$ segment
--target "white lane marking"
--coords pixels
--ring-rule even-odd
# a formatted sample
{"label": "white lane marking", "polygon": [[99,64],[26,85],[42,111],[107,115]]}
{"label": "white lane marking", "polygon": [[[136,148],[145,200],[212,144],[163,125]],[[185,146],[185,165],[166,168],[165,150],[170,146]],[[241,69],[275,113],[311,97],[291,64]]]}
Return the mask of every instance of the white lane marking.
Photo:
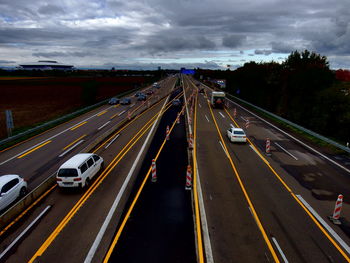
{"label": "white lane marking", "polygon": [[208,122],[210,122],[206,114],[205,117],[206,118]]}
{"label": "white lane marking", "polygon": [[251,207],[248,206],[248,208],[255,222],[259,229],[259,225],[256,219],[256,218],[253,213]]}
{"label": "white lane marking", "polygon": [[275,237],[272,237],[272,239],[280,254],[281,255],[284,262],[287,263],[289,262],[286,257],[278,243]]}
{"label": "white lane marking", "polygon": [[199,107],[201,108],[202,107],[200,103],[198,103]]}
{"label": "white lane marking", "polygon": [[347,172],[350,173],[350,170],[326,156],[310,146],[304,143],[298,139],[286,132],[277,127],[259,116],[248,110],[242,106],[230,100],[230,101],[243,109],[252,115],[263,121],[268,124],[272,127],[284,134],[291,138],[297,142],[304,146],[310,150],[318,154],[324,158],[337,166],[341,168]]}
{"label": "white lane marking", "polygon": [[120,135],[120,133],[118,133],[105,147],[106,150]]}
{"label": "white lane marking", "polygon": [[221,141],[219,141],[220,144],[227,157],[228,157],[228,154],[223,145]]}
{"label": "white lane marking", "polygon": [[[255,149],[256,148],[251,145],[248,146],[260,157],[261,157],[261,154]],[[271,164],[266,160],[264,161],[268,164]]]}
{"label": "white lane marking", "polygon": [[273,143],[278,146],[280,148],[285,152],[296,160],[298,160],[298,158],[296,157],[288,151],[285,149],[280,145],[276,142]]}
{"label": "white lane marking", "polygon": [[225,117],[220,111],[219,114],[223,117],[221,118],[225,118]]}
{"label": "white lane marking", "polygon": [[247,118],[246,120],[242,115],[241,118],[241,119],[245,121],[246,122],[247,122]]}
{"label": "white lane marking", "polygon": [[236,127],[232,124],[229,125],[233,128],[234,128]]}
{"label": "white lane marking", "polygon": [[304,205],[313,215],[319,222],[319,223],[323,225],[323,226],[338,242],[347,252],[349,255],[350,253],[350,248],[335,231],[331,228],[311,206],[305,201],[301,195],[296,195],[297,197]]}
{"label": "white lane marking", "polygon": [[170,96],[168,96],[164,103],[160,112],[156,120],[148,134],[148,135],[143,144],[125,180],[121,188],[118,193],[118,194],[111,207],[106,218],[97,235],[84,261],[84,263],[90,263],[92,260],[100,244],[106,230],[112,218],[113,214],[114,214],[125,191],[128,185],[132,175],[134,172],[143,152],[158,121],[159,120],[164,108],[167,103]]}
{"label": "white lane marking", "polygon": [[107,125],[112,121],[108,121],[100,127],[97,129],[100,130],[102,129]]}
{"label": "white lane marking", "polygon": [[1,259],[5,256],[7,252],[11,250],[13,246],[15,246],[18,241],[35,225],[37,221],[41,219],[41,218],[51,207],[51,205],[49,205],[36,217],[34,221],[29,224],[22,233],[18,236],[17,237],[0,255],[0,259]]}
{"label": "white lane marking", "polygon": [[[209,234],[208,225],[206,218],[207,218],[206,214],[205,209],[202,192],[201,187],[198,165],[198,164],[196,160],[196,175],[198,190],[197,188],[198,193],[198,197],[200,210],[201,221],[202,227],[202,231],[204,244],[206,257],[206,262],[209,263],[214,263],[214,262],[211,245]],[[211,194],[210,196],[210,200],[212,200]]]}
{"label": "white lane marking", "polygon": [[125,110],[121,112],[117,115],[120,116],[126,112],[126,110]]}
{"label": "white lane marking", "polygon": [[55,135],[54,135],[47,139],[42,141],[31,147],[16,155],[0,163],[0,166],[10,161],[27,152],[48,141],[53,139],[67,131],[68,131],[72,128],[83,122],[87,121],[92,118],[95,117],[102,112],[107,110],[113,107],[114,106],[111,106],[99,112],[94,115],[91,116],[83,120],[77,124],[75,124],[64,130],[60,132]]}
{"label": "white lane marking", "polygon": [[75,144],[69,148],[64,152],[57,157],[62,157],[69,152],[75,148],[83,142],[85,141],[83,140],[81,140],[79,141]]}
{"label": "white lane marking", "polygon": [[130,109],[131,108],[136,105],[135,104],[135,103],[134,103],[130,105]]}

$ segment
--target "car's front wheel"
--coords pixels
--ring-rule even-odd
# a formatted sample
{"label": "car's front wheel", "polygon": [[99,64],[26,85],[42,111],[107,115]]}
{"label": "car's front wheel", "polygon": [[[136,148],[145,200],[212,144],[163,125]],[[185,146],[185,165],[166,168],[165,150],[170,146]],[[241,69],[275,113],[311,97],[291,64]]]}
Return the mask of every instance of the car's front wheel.
{"label": "car's front wheel", "polygon": [[24,197],[27,193],[27,188],[26,187],[22,187],[20,191],[20,197]]}

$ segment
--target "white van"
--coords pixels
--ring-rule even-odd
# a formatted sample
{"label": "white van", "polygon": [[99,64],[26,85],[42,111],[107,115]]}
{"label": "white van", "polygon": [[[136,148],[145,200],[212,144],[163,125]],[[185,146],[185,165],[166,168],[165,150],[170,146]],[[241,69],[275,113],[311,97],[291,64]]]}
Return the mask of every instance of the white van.
{"label": "white van", "polygon": [[97,155],[89,153],[81,153],[74,156],[68,160],[63,164],[62,164],[57,173],[56,178],[57,183],[59,187],[79,187],[83,188],[85,186],[89,184],[94,175],[96,175],[103,166],[104,163],[103,158]]}

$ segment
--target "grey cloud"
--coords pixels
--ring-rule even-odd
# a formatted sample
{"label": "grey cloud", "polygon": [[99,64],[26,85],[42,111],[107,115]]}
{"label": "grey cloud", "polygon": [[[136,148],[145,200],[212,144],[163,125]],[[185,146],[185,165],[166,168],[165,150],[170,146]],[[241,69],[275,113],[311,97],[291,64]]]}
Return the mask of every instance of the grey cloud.
{"label": "grey cloud", "polygon": [[246,36],[238,35],[231,35],[229,36],[225,36],[222,41],[222,44],[224,47],[233,48],[241,46],[246,39]]}
{"label": "grey cloud", "polygon": [[17,62],[14,61],[4,60],[0,60],[0,64],[12,64]]}
{"label": "grey cloud", "polygon": [[273,52],[270,50],[256,50],[255,49],[254,54],[259,55],[266,55],[266,56],[271,54]]}
{"label": "grey cloud", "polygon": [[47,5],[41,6],[38,10],[38,12],[41,14],[47,15],[62,14],[64,13],[64,10],[60,7],[55,5],[49,4],[45,4]]}
{"label": "grey cloud", "polygon": [[31,54],[35,57],[56,58],[65,57],[85,57],[94,55],[90,52],[38,52]]}

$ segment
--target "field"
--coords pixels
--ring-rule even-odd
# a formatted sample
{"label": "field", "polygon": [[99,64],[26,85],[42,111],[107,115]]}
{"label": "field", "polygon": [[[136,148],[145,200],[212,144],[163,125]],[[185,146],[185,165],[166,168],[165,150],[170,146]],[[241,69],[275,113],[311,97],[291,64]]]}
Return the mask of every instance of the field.
{"label": "field", "polygon": [[11,78],[0,78],[0,138],[7,137],[5,114],[5,110],[12,110],[15,128],[15,132],[61,116],[77,109],[97,102],[142,85],[147,80],[143,77],[67,77],[33,78],[13,77]]}

